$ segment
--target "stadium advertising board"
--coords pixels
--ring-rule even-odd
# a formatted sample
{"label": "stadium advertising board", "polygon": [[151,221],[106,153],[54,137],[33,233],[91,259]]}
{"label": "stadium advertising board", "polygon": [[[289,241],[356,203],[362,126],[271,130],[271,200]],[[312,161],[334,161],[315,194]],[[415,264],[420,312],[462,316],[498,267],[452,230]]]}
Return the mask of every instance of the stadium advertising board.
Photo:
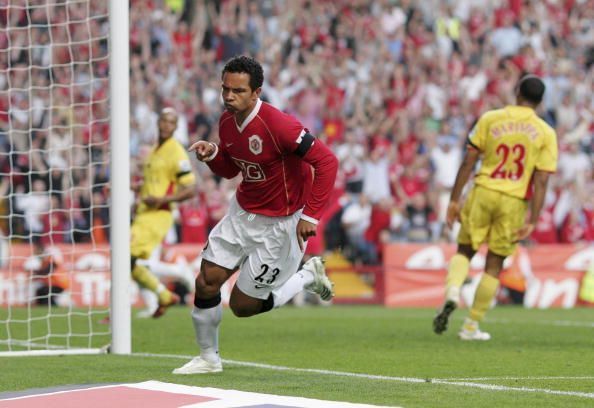
{"label": "stadium advertising board", "polygon": [[[504,270],[511,270],[524,278],[525,292],[523,299],[524,306],[532,308],[542,308],[557,307],[570,308],[579,303],[578,298],[579,289],[585,272],[594,260],[594,246],[574,245],[540,245],[529,248],[519,248],[517,252],[506,260]],[[391,307],[437,307],[442,304],[447,264],[456,249],[455,245],[443,244],[438,245],[420,244],[390,244],[385,251],[385,291],[384,304]],[[485,261],[484,247],[472,260],[469,280],[462,288],[462,301],[467,305],[471,304]]]}

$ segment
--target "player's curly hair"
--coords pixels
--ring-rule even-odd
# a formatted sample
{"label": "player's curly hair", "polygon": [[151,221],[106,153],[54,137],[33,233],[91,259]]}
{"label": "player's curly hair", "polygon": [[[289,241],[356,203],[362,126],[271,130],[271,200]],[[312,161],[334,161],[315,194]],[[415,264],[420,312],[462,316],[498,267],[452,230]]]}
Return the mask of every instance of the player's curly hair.
{"label": "player's curly hair", "polygon": [[263,73],[263,69],[260,63],[253,58],[245,55],[236,56],[229,60],[225,65],[222,72],[222,77],[226,72],[233,73],[246,73],[250,75],[250,86],[253,91],[262,86],[264,77]]}

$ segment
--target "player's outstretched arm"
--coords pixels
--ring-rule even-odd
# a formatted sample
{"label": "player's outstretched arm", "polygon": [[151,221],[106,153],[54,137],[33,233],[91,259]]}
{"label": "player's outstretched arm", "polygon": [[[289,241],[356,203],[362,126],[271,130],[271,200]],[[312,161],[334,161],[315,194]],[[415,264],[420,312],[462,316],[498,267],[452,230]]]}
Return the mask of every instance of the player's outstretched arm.
{"label": "player's outstretched arm", "polygon": [[460,200],[463,189],[469,178],[480,156],[480,151],[472,146],[468,144],[465,156],[459,168],[451,194],[446,216],[446,222],[449,228],[451,228],[456,220],[459,220],[460,209]]}
{"label": "player's outstretched arm", "polygon": [[527,222],[516,233],[516,242],[523,240],[530,236],[534,230],[541,210],[543,205],[549,180],[550,172],[535,170],[533,177],[534,193],[531,201],[530,216]]}

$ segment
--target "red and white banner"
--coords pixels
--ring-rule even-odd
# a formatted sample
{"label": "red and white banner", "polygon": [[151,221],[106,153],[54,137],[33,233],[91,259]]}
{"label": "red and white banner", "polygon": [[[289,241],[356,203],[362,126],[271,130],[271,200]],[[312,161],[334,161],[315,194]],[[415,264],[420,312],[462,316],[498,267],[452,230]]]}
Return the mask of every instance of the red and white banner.
{"label": "red and white banner", "polygon": [[[517,253],[505,261],[504,268],[516,262],[527,277],[524,305],[531,308],[540,308],[559,307],[570,308],[576,306],[581,280],[590,263],[594,261],[594,246],[572,245],[540,245],[530,248],[523,248]],[[447,244],[391,244],[385,249],[384,304],[393,307],[437,307],[443,303],[445,277],[447,273],[447,263],[456,250],[456,246]],[[470,274],[471,282],[462,287],[462,300],[467,305],[472,303],[473,296],[485,263],[485,249],[476,254],[472,261]]]}

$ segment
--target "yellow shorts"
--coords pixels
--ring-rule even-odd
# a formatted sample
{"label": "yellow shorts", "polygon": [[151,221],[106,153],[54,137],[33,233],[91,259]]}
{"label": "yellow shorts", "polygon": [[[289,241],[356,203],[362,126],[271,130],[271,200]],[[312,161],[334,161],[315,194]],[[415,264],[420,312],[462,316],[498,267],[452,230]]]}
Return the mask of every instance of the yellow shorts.
{"label": "yellow shorts", "polygon": [[509,256],[514,252],[516,245],[513,241],[515,240],[515,233],[524,225],[527,208],[527,201],[476,185],[470,193],[461,212],[461,227],[458,237],[458,244],[472,245],[473,249],[477,250],[482,243],[486,242],[490,251],[501,256]]}
{"label": "yellow shorts", "polygon": [[140,213],[136,215],[131,228],[131,246],[130,251],[132,257],[144,259],[148,259],[155,248],[162,242],[173,223],[173,217],[170,211],[162,210],[158,210]]}

